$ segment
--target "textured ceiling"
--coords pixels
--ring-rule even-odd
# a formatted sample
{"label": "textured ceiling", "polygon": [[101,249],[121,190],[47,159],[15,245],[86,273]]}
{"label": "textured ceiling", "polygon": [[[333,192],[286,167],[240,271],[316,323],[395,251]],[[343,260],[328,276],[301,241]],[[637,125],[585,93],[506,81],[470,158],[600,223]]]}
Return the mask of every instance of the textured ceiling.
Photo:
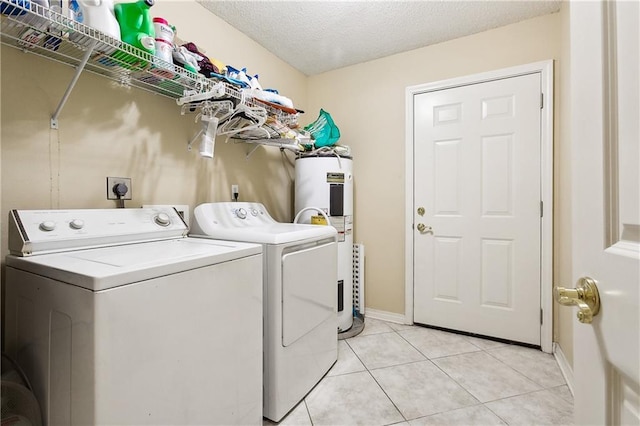
{"label": "textured ceiling", "polygon": [[297,1],[197,0],[206,8],[292,66],[308,76],[414,49],[495,28],[538,16],[557,12],[561,5],[561,0],[505,1],[459,1],[455,0],[391,1]]}

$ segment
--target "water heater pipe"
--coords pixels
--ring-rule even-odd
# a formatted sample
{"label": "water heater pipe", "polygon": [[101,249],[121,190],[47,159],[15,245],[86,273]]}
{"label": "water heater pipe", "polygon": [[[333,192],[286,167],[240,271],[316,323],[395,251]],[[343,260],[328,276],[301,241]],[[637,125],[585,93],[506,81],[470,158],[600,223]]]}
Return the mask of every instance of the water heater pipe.
{"label": "water heater pipe", "polygon": [[307,211],[312,210],[319,212],[325,219],[327,223],[327,225],[332,225],[328,216],[322,209],[315,207],[310,206],[312,207],[306,207],[300,210],[295,217],[293,223],[298,223],[298,219],[300,218],[301,214]]}

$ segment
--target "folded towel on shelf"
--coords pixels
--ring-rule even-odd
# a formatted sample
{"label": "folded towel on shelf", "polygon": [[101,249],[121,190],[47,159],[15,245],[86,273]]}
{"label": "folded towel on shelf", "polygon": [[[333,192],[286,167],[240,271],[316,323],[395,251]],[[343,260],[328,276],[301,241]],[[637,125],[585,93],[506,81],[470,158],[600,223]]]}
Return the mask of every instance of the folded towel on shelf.
{"label": "folded towel on shelf", "polygon": [[282,95],[280,95],[271,91],[251,89],[242,89],[246,96],[248,96],[281,105],[290,108],[294,108],[292,100]]}

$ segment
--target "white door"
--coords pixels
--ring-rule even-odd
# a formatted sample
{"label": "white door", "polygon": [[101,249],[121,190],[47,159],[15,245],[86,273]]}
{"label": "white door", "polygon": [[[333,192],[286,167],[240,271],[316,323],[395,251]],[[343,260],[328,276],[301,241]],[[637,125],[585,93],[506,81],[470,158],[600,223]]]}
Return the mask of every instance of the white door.
{"label": "white door", "polygon": [[540,72],[414,95],[414,224],[414,322],[533,344],[540,346],[541,218],[541,79]]}
{"label": "white door", "polygon": [[[621,425],[640,424],[640,352],[639,348],[640,330],[639,302],[640,294],[640,134],[638,130],[639,114],[639,2],[572,2],[570,6],[571,64],[571,110],[573,223],[573,280],[586,276],[596,279],[601,300],[600,312],[590,324],[574,323],[575,424]],[[572,287],[571,282],[561,284]]]}

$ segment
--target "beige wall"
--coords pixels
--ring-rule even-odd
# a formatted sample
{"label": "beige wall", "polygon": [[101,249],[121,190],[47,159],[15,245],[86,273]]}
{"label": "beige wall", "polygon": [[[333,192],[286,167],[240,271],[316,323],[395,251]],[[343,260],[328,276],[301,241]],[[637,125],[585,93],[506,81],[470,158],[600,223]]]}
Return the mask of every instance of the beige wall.
{"label": "beige wall", "polygon": [[[405,183],[405,88],[410,86],[554,58],[556,73],[562,65],[562,25],[564,11],[462,38],[330,72],[309,78],[309,111],[316,111],[321,107],[330,112],[341,130],[342,136],[340,143],[351,145],[354,157],[355,207],[355,241],[364,243],[366,250],[366,307],[403,315],[405,309],[404,291]],[[564,231],[558,227],[566,226],[567,207],[560,203],[556,207],[556,235],[565,235]],[[560,109],[555,110],[555,138],[556,156],[563,144],[558,132],[562,119]],[[562,165],[557,165],[556,174],[561,173],[555,187],[567,191],[566,177]],[[555,86],[557,104],[561,79],[556,75]],[[567,162],[564,157],[557,159]]]}
{"label": "beige wall", "polygon": [[[202,202],[228,200],[232,182],[240,185],[241,199],[263,201],[278,220],[292,219],[292,165],[276,148],[260,147],[247,162],[244,157],[251,145],[226,143],[218,137],[215,160],[202,159],[185,147],[198,128],[192,116],[182,116],[173,100],[136,89],[126,90],[99,76],[84,72],[60,116],[58,131],[49,129],[49,120],[74,72],[71,68],[5,47],[1,48],[1,126],[0,181],[1,187],[2,259],[7,252],[6,221],[8,209],[81,208],[112,208],[114,203],[106,200],[105,176],[124,176],[133,178],[133,200],[126,205],[134,208],[143,204],[170,203],[196,205]],[[321,106],[330,112],[342,131],[341,143],[353,147],[355,184],[355,240],[365,244],[367,256],[366,306],[373,309],[404,314],[405,87],[547,59],[556,59],[556,135],[555,278],[565,282],[570,275],[570,208],[558,194],[568,194],[569,174],[563,103],[563,79],[566,74],[561,44],[564,12],[539,18],[382,59],[307,78],[192,1],[158,1],[152,15],[164,17],[177,27],[180,39],[194,41],[212,57],[259,74],[263,87],[273,87],[295,100],[296,106],[308,112],[300,120],[304,124],[314,121]],[[570,356],[571,319],[559,314],[555,335]]]}
{"label": "beige wall", "polygon": [[[555,221],[554,238],[554,283],[558,285],[572,287],[572,257],[571,190],[571,153],[572,145],[570,129],[570,73],[569,15],[570,2],[564,2],[561,16],[562,60],[559,64],[557,78],[560,84],[559,93],[556,97],[556,107],[560,113],[559,133],[556,139],[554,154],[555,167],[555,184],[554,217]],[[557,342],[570,365],[573,365],[573,326],[575,319],[575,310],[554,303],[554,341]]]}

